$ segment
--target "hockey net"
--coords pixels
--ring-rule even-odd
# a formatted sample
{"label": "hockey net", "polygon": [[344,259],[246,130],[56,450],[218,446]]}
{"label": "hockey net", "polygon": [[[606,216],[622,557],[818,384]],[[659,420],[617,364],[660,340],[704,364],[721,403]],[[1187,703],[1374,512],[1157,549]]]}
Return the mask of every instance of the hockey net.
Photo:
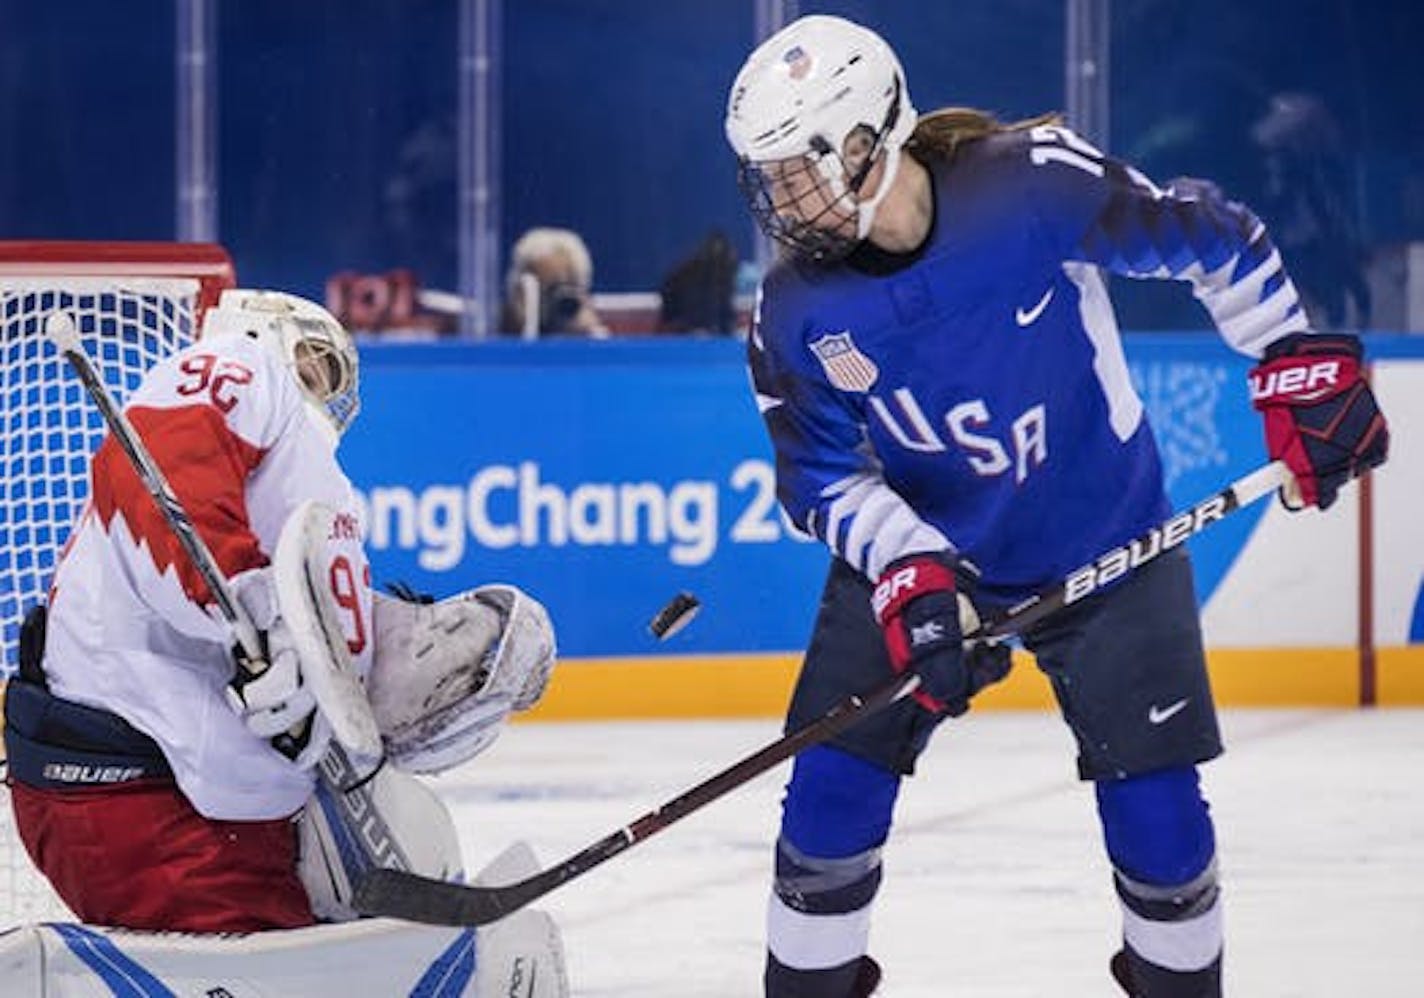
{"label": "hockey net", "polygon": [[[217,245],[164,243],[0,242],[0,640],[3,644],[0,672],[6,679],[16,671],[20,624],[26,612],[45,597],[56,561],[88,492],[88,460],[105,435],[103,417],[43,333],[45,317],[61,308],[75,320],[85,347],[111,391],[121,403],[151,364],[194,339],[201,315],[235,279],[228,253]],[[30,863],[14,829],[7,786],[0,788],[0,927],[27,921],[71,917]]]}

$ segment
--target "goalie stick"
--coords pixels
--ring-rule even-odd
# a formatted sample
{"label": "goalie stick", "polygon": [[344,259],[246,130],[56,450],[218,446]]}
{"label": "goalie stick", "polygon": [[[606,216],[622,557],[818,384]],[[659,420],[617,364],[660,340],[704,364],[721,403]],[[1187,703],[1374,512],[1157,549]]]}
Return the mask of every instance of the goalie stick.
{"label": "goalie stick", "polygon": [[[866,694],[846,698],[815,721],[766,746],[554,866],[525,879],[502,886],[461,885],[388,869],[371,870],[357,887],[353,906],[363,915],[391,917],[437,925],[479,926],[499,919],[589,871],[717,799],[806,748],[825,741],[870,714],[910,694],[920,685],[918,675],[898,675]],[[1053,585],[964,636],[966,640],[1000,639],[1022,630],[1151,561],[1221,519],[1277,489],[1294,483],[1284,463],[1277,461],[1261,467],[1127,543],[1113,549]]]}

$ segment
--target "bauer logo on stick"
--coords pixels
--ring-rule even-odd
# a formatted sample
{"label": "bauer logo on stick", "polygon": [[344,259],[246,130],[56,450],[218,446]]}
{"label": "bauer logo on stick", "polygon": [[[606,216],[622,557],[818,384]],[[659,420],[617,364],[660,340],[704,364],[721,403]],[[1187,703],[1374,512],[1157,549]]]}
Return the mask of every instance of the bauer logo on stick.
{"label": "bauer logo on stick", "polygon": [[665,640],[671,637],[686,626],[700,609],[700,601],[688,592],[682,592],[677,595],[653,617],[649,625],[649,632],[658,640]]}

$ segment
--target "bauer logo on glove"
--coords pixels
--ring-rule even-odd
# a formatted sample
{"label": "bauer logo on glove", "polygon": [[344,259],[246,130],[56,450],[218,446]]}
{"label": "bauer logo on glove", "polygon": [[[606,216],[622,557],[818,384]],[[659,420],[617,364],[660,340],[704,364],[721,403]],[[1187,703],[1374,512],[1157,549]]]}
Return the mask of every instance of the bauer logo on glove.
{"label": "bauer logo on glove", "polygon": [[1337,360],[1324,360],[1312,364],[1273,369],[1264,367],[1252,373],[1249,380],[1253,404],[1276,401],[1299,405],[1321,400],[1340,391],[1346,384],[1358,378],[1358,365],[1352,362],[1347,373],[1344,362]]}
{"label": "bauer logo on glove", "polygon": [[1250,372],[1249,385],[1253,405],[1264,417],[1267,448],[1272,459],[1283,461],[1294,475],[1299,491],[1297,500],[1285,489],[1281,501],[1291,510],[1313,505],[1323,510],[1332,505],[1342,484],[1385,462],[1389,438],[1386,421],[1363,374],[1361,342],[1354,335],[1296,334],[1286,336],[1267,347],[1262,362]]}

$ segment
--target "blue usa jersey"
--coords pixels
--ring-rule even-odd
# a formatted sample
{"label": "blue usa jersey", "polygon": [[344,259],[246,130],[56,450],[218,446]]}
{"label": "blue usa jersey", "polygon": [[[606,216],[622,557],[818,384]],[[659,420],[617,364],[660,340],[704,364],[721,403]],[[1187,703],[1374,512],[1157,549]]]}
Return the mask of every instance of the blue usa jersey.
{"label": "blue usa jersey", "polygon": [[1260,222],[1243,206],[1225,201],[1210,184],[1189,181],[1166,191],[1063,128],[1044,126],[998,134],[967,145],[951,163],[931,166],[935,219],[925,245],[889,272],[873,275],[860,265],[817,270],[781,262],[764,281],[747,349],[753,385],[776,452],[779,497],[792,519],[873,580],[897,556],[924,551],[955,550],[980,568],[984,594],[1008,601],[1023,598],[1143,531],[1169,513],[1156,443],[1130,379],[1113,311],[1098,267],[1131,276],[1187,280],[1229,345],[1255,357],[1274,339],[1307,328],[1298,296]]}

